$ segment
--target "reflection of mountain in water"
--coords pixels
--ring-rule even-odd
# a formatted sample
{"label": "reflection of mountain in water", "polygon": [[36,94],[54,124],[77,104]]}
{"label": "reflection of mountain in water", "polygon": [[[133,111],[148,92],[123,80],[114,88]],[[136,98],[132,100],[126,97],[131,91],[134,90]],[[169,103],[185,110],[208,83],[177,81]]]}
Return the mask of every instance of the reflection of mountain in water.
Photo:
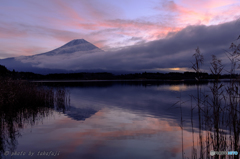
{"label": "reflection of mountain in water", "polygon": [[96,113],[97,111],[93,109],[89,108],[78,108],[70,106],[69,106],[67,110],[66,109],[65,114],[70,118],[78,121],[82,120],[86,120],[85,119],[90,117]]}

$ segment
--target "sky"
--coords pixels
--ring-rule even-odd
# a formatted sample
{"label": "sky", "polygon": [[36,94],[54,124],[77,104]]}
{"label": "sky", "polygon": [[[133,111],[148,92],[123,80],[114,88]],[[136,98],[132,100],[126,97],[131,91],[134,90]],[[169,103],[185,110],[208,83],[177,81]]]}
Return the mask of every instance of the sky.
{"label": "sky", "polygon": [[[211,58],[210,54],[219,54],[220,58],[224,54],[223,50],[228,48],[232,42],[236,42],[236,38],[240,35],[240,0],[174,0],[170,1],[164,0],[123,0],[119,1],[103,0],[43,0],[39,1],[25,0],[0,0],[0,59],[25,55],[33,55],[49,51],[61,46],[74,39],[84,39],[100,48],[107,54],[88,57],[88,60],[96,63],[99,58],[105,61],[111,52],[112,68],[122,65],[124,60],[125,67],[130,67],[134,69],[157,70],[180,70],[187,70],[189,59],[184,57],[191,56],[197,46],[205,54],[207,59]],[[130,61],[131,58],[135,58],[136,62],[131,62],[127,63],[126,59]],[[161,59],[163,63],[159,66],[156,59],[161,63]],[[144,58],[144,69],[139,64],[143,65]]]}

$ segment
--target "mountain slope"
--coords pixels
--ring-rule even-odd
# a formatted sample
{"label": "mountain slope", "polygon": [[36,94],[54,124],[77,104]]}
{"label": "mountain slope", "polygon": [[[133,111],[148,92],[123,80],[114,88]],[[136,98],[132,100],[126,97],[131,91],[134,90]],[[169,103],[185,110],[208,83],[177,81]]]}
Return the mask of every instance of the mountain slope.
{"label": "mountain slope", "polygon": [[[81,56],[87,56],[90,54],[97,54],[105,52],[92,44],[83,39],[75,39],[58,48],[48,52],[35,55],[31,56],[24,56],[2,59],[0,59],[0,64],[5,66],[10,70],[11,70],[15,69],[16,71],[31,72],[43,74],[54,73],[64,73],[69,72],[80,69],[82,70],[86,70],[89,68],[80,68],[76,66],[76,62],[79,59],[83,57]],[[73,62],[74,60],[75,64],[73,64],[72,60]]]}
{"label": "mountain slope", "polygon": [[46,55],[50,56],[64,54],[69,54],[77,52],[101,52],[103,51],[94,45],[90,43],[83,39],[77,39],[73,40],[62,46],[58,48],[48,52],[36,55],[33,56]]}

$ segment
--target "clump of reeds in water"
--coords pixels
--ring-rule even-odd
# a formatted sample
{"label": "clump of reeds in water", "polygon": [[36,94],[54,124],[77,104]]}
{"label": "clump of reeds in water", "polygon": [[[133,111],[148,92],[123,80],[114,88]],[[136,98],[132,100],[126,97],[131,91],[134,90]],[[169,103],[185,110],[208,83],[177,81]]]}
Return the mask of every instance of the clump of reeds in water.
{"label": "clump of reeds in water", "polygon": [[[193,139],[193,145],[191,158],[213,158],[217,159],[222,158],[232,158],[236,159],[239,158],[239,154],[230,156],[220,155],[210,156],[210,150],[219,151],[236,151],[240,154],[240,145],[239,141],[240,129],[240,93],[239,88],[240,84],[239,79],[234,78],[236,74],[235,73],[239,61],[240,51],[240,44],[236,45],[233,42],[230,47],[231,50],[226,53],[227,57],[229,58],[231,66],[228,72],[231,76],[230,83],[224,84],[219,81],[219,77],[224,69],[220,59],[213,55],[210,70],[212,74],[215,78],[211,86],[209,86],[209,92],[203,92],[198,82],[200,81],[199,75],[197,78],[197,96],[192,96],[191,94],[191,99],[195,99],[195,107],[191,107],[191,121],[193,118],[193,109],[197,110],[198,120],[198,139],[199,151],[200,152],[196,153],[196,148],[194,144],[194,136]],[[198,74],[200,71],[200,67],[203,61],[201,54],[199,49],[197,49],[195,55],[194,53],[195,61],[193,64],[193,68]],[[193,124],[193,120],[192,123],[192,131],[194,134]]]}
{"label": "clump of reeds in water", "polygon": [[65,111],[67,105],[69,105],[70,100],[69,95],[67,98],[67,93],[64,89],[60,89],[56,90],[46,87],[36,85],[36,84],[25,81],[17,80],[13,80],[9,78],[1,78],[0,81],[0,159],[6,149],[13,151],[15,150],[17,143],[17,138],[20,134],[19,130],[25,126],[23,125],[32,125],[36,124],[45,117],[51,115],[54,109],[63,112]]}
{"label": "clump of reeds in water", "polygon": [[7,105],[15,108],[26,107],[30,107],[47,106],[51,106],[53,101],[54,95],[52,90],[50,89],[46,89],[39,87],[37,87],[37,85],[25,81],[2,78],[0,82],[0,106],[2,106]]}

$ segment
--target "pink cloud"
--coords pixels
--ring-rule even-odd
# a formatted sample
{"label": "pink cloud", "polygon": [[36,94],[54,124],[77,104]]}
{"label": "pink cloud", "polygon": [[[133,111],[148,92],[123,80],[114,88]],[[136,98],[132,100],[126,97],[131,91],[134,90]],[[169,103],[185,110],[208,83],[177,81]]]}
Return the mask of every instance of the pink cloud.
{"label": "pink cloud", "polygon": [[[221,22],[215,22],[215,24],[217,24],[229,21],[234,20],[237,18],[231,18],[237,15],[240,15],[240,11],[239,7],[240,3],[237,5],[235,0],[228,1],[222,0],[217,0],[199,1],[181,0],[178,4],[173,1],[168,2],[164,3],[164,7],[167,11],[171,12],[175,12],[178,13],[177,17],[177,24],[183,26],[185,26],[191,24],[200,24],[209,25],[217,17],[221,15]],[[228,17],[229,18],[224,18],[224,17]]]}
{"label": "pink cloud", "polygon": [[1,23],[0,26],[0,38],[8,38],[19,37],[23,37],[27,36],[26,32],[19,30],[14,26],[12,24],[6,23]]}
{"label": "pink cloud", "polygon": [[78,14],[80,13],[78,13],[66,3],[62,2],[64,1],[58,0],[53,0],[56,5],[58,5],[59,8],[57,9],[62,10],[60,11],[65,13],[63,14],[69,15],[67,16],[73,19],[78,21],[82,21],[86,19],[82,17]]}
{"label": "pink cloud", "polygon": [[205,10],[209,9],[213,9],[221,7],[223,7],[237,3],[240,3],[236,0],[208,0],[197,1],[185,0],[180,0],[180,2],[178,2],[186,6],[193,8],[197,10],[201,9]]}
{"label": "pink cloud", "polygon": [[[30,12],[24,8],[8,6],[6,8],[17,11],[12,13],[18,17],[17,13],[23,13],[23,17],[30,21],[26,24],[24,20],[20,23],[16,21],[11,22],[5,21],[0,22],[0,38],[5,39],[15,38],[16,39],[26,40],[30,38],[35,39],[39,39],[40,38],[49,40],[49,38],[54,39],[60,43],[59,41],[66,43],[71,40],[79,38],[83,38],[101,48],[122,47],[126,45],[130,45],[134,43],[134,41],[128,40],[135,36],[141,37],[143,41],[148,41],[165,38],[169,33],[179,31],[189,25],[193,25],[202,24],[206,25],[217,24],[236,19],[240,16],[240,5],[238,1],[234,0],[224,1],[226,0],[213,0],[193,1],[189,0],[171,1],[161,3],[155,8],[160,12],[155,15],[131,19],[124,13],[124,9],[113,5],[101,2],[95,0],[87,1],[69,0],[68,2],[61,0],[54,0],[50,2],[33,2],[29,0],[27,2],[36,12]],[[13,19],[16,17],[11,17],[11,14],[3,14],[4,12],[8,13],[8,9],[1,8],[5,11],[0,15],[4,19],[5,15],[9,21],[9,19]],[[53,45],[48,47],[53,49]],[[29,48],[27,52],[32,51]],[[47,15],[43,13],[50,13]],[[22,14],[19,15],[21,18]]]}

